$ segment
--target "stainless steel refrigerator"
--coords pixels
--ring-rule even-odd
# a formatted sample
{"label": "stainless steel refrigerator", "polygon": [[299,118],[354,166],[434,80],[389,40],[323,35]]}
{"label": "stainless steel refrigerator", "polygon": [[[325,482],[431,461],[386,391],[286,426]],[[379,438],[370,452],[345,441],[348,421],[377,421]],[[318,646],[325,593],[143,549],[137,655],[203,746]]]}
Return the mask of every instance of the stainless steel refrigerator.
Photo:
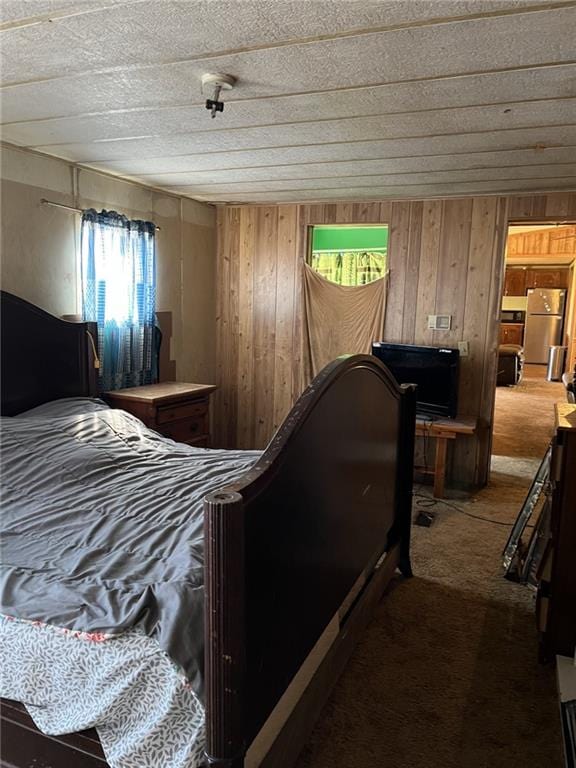
{"label": "stainless steel refrigerator", "polygon": [[524,350],[526,363],[546,364],[548,361],[549,347],[553,345],[561,345],[566,293],[565,289],[555,289],[535,288],[527,290],[527,308],[524,335]]}

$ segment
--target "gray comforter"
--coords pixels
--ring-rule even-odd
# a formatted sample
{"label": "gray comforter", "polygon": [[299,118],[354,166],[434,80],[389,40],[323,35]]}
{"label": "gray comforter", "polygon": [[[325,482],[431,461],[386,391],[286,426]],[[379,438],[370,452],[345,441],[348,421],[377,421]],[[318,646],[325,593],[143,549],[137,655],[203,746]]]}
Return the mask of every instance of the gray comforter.
{"label": "gray comforter", "polygon": [[99,401],[83,400],[60,400],[13,418],[1,419],[2,550],[1,609],[5,614],[87,632],[119,633],[137,627],[156,640],[182,669],[198,694],[202,688],[203,622],[203,570],[202,499],[207,493],[237,480],[254,462],[259,453],[195,449],[163,438],[143,426],[139,420],[120,410],[111,410]]}

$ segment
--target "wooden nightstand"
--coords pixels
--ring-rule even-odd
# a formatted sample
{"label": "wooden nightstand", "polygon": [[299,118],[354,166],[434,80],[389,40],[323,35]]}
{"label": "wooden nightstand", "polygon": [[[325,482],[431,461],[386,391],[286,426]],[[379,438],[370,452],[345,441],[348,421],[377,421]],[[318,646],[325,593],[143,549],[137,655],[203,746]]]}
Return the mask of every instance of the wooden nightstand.
{"label": "wooden nightstand", "polygon": [[210,445],[209,420],[209,396],[216,389],[215,385],[169,382],[155,384],[112,391],[105,393],[104,398],[112,407],[123,409],[136,416],[150,428],[173,440],[191,445],[206,447]]}

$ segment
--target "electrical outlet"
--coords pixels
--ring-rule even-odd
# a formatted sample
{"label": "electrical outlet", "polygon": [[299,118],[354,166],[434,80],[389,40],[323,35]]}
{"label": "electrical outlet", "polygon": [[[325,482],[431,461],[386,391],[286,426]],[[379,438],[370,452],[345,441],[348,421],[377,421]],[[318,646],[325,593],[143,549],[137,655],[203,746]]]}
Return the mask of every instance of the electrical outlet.
{"label": "electrical outlet", "polygon": [[469,346],[468,341],[460,341],[458,342],[458,346],[459,352],[461,357],[467,357],[469,354]]}

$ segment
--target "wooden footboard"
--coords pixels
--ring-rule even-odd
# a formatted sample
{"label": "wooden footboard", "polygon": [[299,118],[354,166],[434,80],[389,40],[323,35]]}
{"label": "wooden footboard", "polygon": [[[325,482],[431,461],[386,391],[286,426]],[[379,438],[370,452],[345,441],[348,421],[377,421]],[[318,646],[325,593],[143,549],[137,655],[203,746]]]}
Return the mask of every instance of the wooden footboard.
{"label": "wooden footboard", "polygon": [[[317,641],[336,616],[341,627],[354,615],[357,624],[365,602],[380,594],[395,563],[409,576],[409,540],[415,408],[413,387],[398,387],[386,368],[371,356],[341,358],[328,366],[305,392],[253,470],[239,484],[209,496],[205,502],[206,550],[206,663],[207,763],[222,768],[242,768],[247,750]],[[353,603],[339,616],[347,600]],[[339,673],[341,663],[332,664]]]}

